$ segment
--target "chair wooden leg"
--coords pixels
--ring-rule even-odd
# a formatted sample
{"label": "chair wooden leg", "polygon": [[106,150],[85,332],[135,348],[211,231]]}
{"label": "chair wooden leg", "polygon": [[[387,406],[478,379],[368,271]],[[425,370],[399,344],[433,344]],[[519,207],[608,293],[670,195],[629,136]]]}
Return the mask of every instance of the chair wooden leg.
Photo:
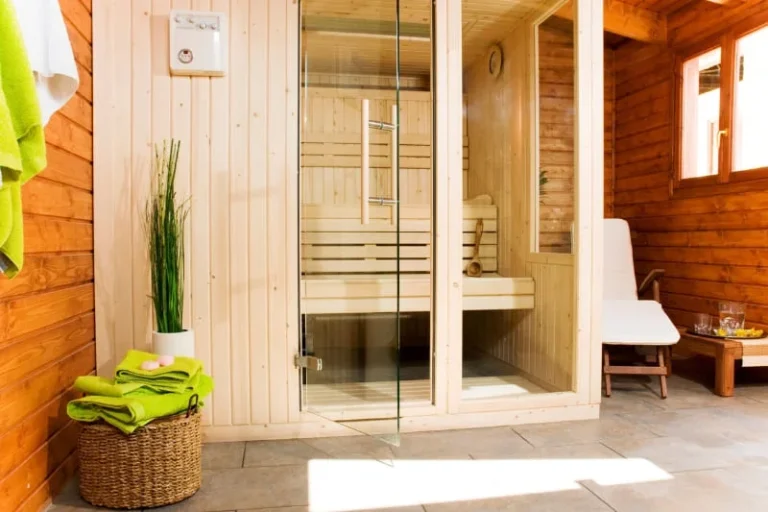
{"label": "chair wooden leg", "polygon": [[605,371],[610,365],[610,359],[609,354],[606,348],[603,348],[603,352],[604,366],[603,371],[605,382],[605,392],[607,397],[611,397],[611,375]]}
{"label": "chair wooden leg", "polygon": [[667,373],[667,377],[671,376],[672,374],[672,346],[668,346],[667,348],[666,346],[666,359]]}
{"label": "chair wooden leg", "polygon": [[[665,363],[665,354],[667,350],[667,347],[659,346],[657,349],[657,354],[659,367],[666,370]],[[667,398],[667,382],[666,380],[667,376],[666,371],[658,377],[660,378],[661,398],[663,399]]]}

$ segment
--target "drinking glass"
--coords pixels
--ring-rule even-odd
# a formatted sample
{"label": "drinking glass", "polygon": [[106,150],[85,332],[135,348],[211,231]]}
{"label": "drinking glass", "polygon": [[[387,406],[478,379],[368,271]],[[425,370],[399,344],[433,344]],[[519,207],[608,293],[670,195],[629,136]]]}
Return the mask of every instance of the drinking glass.
{"label": "drinking glass", "polygon": [[745,318],[745,304],[736,302],[723,301],[719,303],[719,327],[724,331],[726,335],[734,335],[737,329],[743,329]]}
{"label": "drinking glass", "polygon": [[694,324],[693,328],[695,333],[704,334],[712,334],[712,318],[709,314],[705,313],[697,313],[694,318]]}

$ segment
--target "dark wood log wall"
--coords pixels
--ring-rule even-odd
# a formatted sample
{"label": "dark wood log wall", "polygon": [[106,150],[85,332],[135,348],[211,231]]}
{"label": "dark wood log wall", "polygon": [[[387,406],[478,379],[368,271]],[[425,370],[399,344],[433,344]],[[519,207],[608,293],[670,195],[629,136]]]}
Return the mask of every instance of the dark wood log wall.
{"label": "dark wood log wall", "polygon": [[81,82],[78,93],[62,110],[54,115],[46,129],[48,168],[23,187],[23,200],[26,244],[25,267],[14,281],[0,275],[0,511],[37,511],[44,508],[76,469],[77,426],[65,414],[66,403],[74,396],[72,385],[75,377],[93,372],[95,367],[94,322],[92,160],[92,93],[91,0],[60,0],[75,53]]}
{"label": "dark wood log wall", "polygon": [[[570,252],[571,223],[573,222],[575,153],[574,149],[575,115],[574,82],[575,74],[574,35],[568,31],[545,24],[539,29],[538,36],[540,114],[540,169],[546,172],[547,182],[542,188],[540,211],[540,252]],[[613,50],[607,46],[604,50],[605,56],[605,212],[608,217],[613,213],[613,169],[614,87]]]}
{"label": "dark wood log wall", "polygon": [[724,6],[706,2],[693,2],[688,8],[671,14],[668,19],[669,46],[631,43],[622,46],[615,51],[616,85],[615,182],[614,186],[615,216],[628,219],[633,233],[636,270],[640,276],[652,268],[664,268],[668,272],[662,283],[662,303],[676,325],[690,326],[694,312],[716,313],[718,300],[734,300],[748,303],[747,323],[768,328],[768,275],[766,271],[768,242],[768,190],[756,190],[683,198],[670,192],[670,179],[673,174],[673,49],[688,45],[768,8],[768,2],[760,1]]}

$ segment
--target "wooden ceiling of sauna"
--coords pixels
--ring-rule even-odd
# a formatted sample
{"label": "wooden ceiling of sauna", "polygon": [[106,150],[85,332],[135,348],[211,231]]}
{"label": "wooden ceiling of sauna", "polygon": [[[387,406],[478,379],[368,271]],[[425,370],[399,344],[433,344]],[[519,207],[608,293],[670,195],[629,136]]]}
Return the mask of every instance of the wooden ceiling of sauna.
{"label": "wooden ceiling of sauna", "polygon": [[[393,75],[395,67],[395,0],[302,0],[303,39],[302,52],[305,68],[312,73]],[[462,5],[463,35],[463,59],[466,66],[487,53],[490,44],[502,39],[518,24],[525,20],[534,18],[554,4],[556,0],[463,0]],[[605,0],[605,18],[606,43],[613,46],[629,39],[660,43],[666,42],[666,15],[691,3],[706,1],[725,3],[731,0]],[[429,76],[431,64],[430,21],[431,0],[400,0],[400,52],[401,74],[405,76]],[[554,14],[562,19],[572,19],[571,6],[567,4]]]}
{"label": "wooden ceiling of sauna", "polygon": [[[395,14],[395,0],[303,0],[304,36],[304,55],[310,72],[329,73],[380,74],[392,74],[395,66],[395,41],[393,37]],[[554,0],[463,0],[462,5],[464,62],[468,64],[486,53],[492,43],[501,39],[518,23],[543,11]],[[401,24],[401,74],[406,75],[429,75],[431,61],[430,24],[431,0],[401,0],[400,20]]]}

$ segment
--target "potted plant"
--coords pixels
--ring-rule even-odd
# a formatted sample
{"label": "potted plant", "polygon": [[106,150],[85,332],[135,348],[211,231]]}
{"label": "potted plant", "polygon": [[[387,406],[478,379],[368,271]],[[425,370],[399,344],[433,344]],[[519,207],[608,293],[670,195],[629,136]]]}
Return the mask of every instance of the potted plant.
{"label": "potted plant", "polygon": [[161,148],[156,144],[151,193],[146,205],[145,219],[151,282],[151,297],[155,315],[156,329],[153,333],[153,349],[156,354],[194,357],[194,332],[190,329],[184,329],[182,323],[184,303],[184,230],[189,210],[188,200],[177,201],[175,188],[180,142],[172,139],[170,143],[164,142]]}

